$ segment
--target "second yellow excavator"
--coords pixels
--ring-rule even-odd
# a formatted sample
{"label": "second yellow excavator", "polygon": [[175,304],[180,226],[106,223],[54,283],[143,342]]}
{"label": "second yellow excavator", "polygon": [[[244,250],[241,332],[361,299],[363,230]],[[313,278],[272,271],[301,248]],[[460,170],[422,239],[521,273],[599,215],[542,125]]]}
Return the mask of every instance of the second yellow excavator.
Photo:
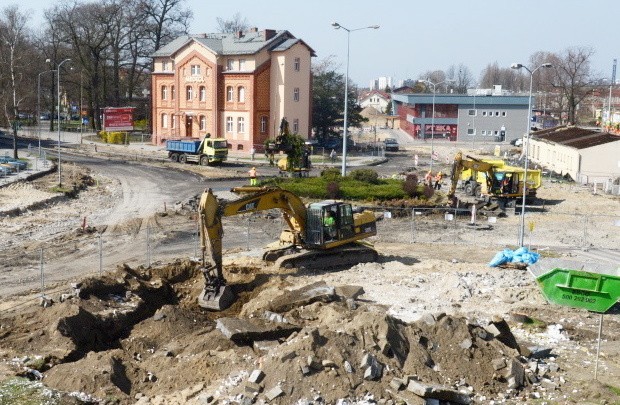
{"label": "second yellow excavator", "polygon": [[274,209],[280,210],[289,228],[282,231],[278,247],[265,252],[262,258],[278,267],[293,268],[318,268],[323,269],[354,265],[358,263],[376,261],[378,254],[374,249],[358,241],[376,235],[376,218],[372,211],[355,212],[349,203],[331,200],[313,203],[306,206],[298,196],[289,191],[275,187],[242,187],[231,190],[244,195],[233,201],[219,201],[209,188],[201,196],[199,207],[203,273],[205,277],[205,286],[198,300],[200,306],[213,310],[222,310],[231,305],[235,299],[234,293],[224,278],[222,260],[223,217]]}

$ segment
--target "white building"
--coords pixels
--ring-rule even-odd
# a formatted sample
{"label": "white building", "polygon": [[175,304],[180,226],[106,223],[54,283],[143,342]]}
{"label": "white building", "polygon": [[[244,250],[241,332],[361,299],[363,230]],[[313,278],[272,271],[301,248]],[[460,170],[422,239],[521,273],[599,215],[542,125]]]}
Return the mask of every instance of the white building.
{"label": "white building", "polygon": [[582,184],[593,183],[604,183],[620,177],[620,136],[572,126],[570,127],[558,127],[531,133],[532,138],[529,143],[528,156],[531,161],[562,175],[568,174],[574,180]]}

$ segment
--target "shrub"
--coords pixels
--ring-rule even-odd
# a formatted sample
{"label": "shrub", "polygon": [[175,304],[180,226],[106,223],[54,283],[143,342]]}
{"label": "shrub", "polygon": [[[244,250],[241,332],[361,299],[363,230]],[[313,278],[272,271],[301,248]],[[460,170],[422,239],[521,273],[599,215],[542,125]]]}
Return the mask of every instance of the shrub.
{"label": "shrub", "polygon": [[352,179],[367,183],[374,184],[378,183],[379,176],[377,172],[371,169],[356,169],[351,171],[349,175]]}
{"label": "shrub", "polygon": [[418,195],[418,183],[417,178],[413,179],[412,179],[408,177],[403,183],[402,186],[403,191],[410,197],[417,197]]}
{"label": "shrub", "polygon": [[434,194],[434,192],[435,190],[431,187],[427,185],[424,185],[423,194],[424,196],[427,200],[431,198]]}
{"label": "shrub", "polygon": [[99,135],[103,142],[107,143],[116,144],[123,144],[128,143],[127,134],[124,132],[112,132],[100,131]]}
{"label": "shrub", "polygon": [[339,183],[333,181],[328,183],[326,189],[328,198],[333,199],[337,199],[341,197],[341,192]]}
{"label": "shrub", "polygon": [[335,168],[327,168],[321,172],[321,177],[328,181],[337,181],[341,179],[341,174],[339,169]]}

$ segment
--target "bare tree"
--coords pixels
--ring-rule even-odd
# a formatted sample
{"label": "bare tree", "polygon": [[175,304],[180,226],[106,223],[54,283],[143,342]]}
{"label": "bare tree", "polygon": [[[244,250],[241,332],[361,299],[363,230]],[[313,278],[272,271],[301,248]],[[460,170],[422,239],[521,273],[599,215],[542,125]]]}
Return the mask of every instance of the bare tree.
{"label": "bare tree", "polygon": [[12,5],[3,9],[0,18],[0,90],[0,99],[3,105],[3,110],[5,118],[13,130],[13,157],[18,158],[17,142],[18,138],[18,121],[20,104],[28,95],[28,80],[30,76],[27,71],[30,62],[31,46],[26,31],[28,18],[26,14],[22,13],[16,5]]}
{"label": "bare tree", "polygon": [[218,31],[222,33],[232,33],[240,31],[246,31],[250,26],[246,18],[242,17],[242,15],[238,12],[233,15],[233,17],[227,20],[219,17],[216,18],[217,23],[218,27]]}
{"label": "bare tree", "polygon": [[524,92],[529,90],[529,75],[526,79],[526,75],[509,67],[500,67],[497,62],[493,63],[488,65],[481,73],[480,86],[483,88],[491,88],[496,85],[501,85],[503,89],[507,90]]}
{"label": "bare tree", "polygon": [[473,76],[469,68],[462,63],[461,62],[458,66],[452,65],[447,70],[446,74],[449,79],[454,80],[453,87],[455,92],[461,94],[466,94],[468,88],[474,83]]}
{"label": "bare tree", "polygon": [[554,74],[552,80],[552,87],[559,90],[562,94],[566,104],[568,122],[572,124],[576,123],[577,119],[576,114],[577,108],[580,102],[593,93],[602,82],[600,78],[595,77],[591,71],[590,65],[590,61],[595,52],[591,47],[571,47],[563,51],[554,62]]}
{"label": "bare tree", "polygon": [[152,46],[148,51],[147,56],[157,50],[163,45],[168,43],[180,35],[188,33],[187,28],[193,17],[191,9],[183,8],[184,0],[140,0],[138,6],[139,14],[146,15],[145,25],[146,33],[150,39]]}

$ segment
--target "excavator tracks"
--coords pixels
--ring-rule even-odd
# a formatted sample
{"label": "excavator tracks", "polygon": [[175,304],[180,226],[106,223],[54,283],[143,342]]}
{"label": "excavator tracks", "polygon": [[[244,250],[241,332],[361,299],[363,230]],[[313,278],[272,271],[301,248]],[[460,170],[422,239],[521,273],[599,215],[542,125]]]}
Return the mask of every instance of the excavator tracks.
{"label": "excavator tracks", "polygon": [[278,268],[295,268],[307,270],[324,270],[335,269],[353,266],[360,263],[371,262],[377,261],[378,257],[378,253],[371,247],[360,244],[350,244],[344,246],[328,250],[308,250],[302,249],[296,252],[287,251],[282,253],[287,253],[275,260],[274,265]]}

